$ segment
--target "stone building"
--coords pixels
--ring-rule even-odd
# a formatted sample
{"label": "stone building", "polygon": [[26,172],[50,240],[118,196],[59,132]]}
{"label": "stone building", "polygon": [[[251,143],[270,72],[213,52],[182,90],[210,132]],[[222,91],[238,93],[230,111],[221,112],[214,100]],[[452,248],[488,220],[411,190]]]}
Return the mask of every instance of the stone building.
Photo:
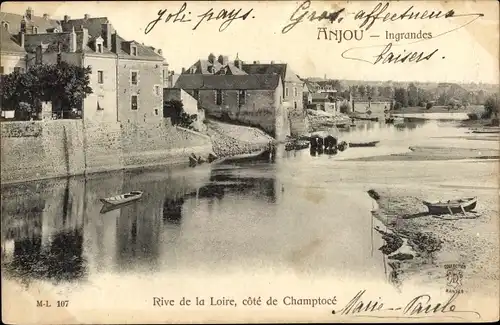
{"label": "stone building", "polygon": [[[233,89],[237,89],[248,90],[246,82],[252,83],[256,80],[266,80],[271,76],[279,76],[281,93],[279,95],[280,108],[286,115],[284,124],[286,125],[286,134],[290,129],[290,133],[295,135],[303,133],[307,131],[307,122],[303,102],[303,92],[304,86],[303,82],[291,69],[288,64],[282,64],[273,62],[264,64],[256,61],[252,63],[246,63],[239,59],[238,54],[234,61],[230,61],[227,56],[221,55],[217,57],[211,53],[207,59],[201,59],[196,62],[187,69],[183,69],[179,80],[187,75],[221,76],[220,80],[227,80],[226,84],[232,82],[244,82],[241,84],[232,85]],[[238,105],[229,101],[226,105],[229,114],[238,109]],[[233,78],[233,76],[253,76],[255,77],[237,78]],[[262,101],[257,101],[256,106],[262,105]],[[207,114],[212,113],[209,108]]]}
{"label": "stone building", "polygon": [[[91,66],[90,86],[93,91],[83,102],[83,118],[92,121],[146,122],[151,120],[158,121],[162,120],[163,85],[168,79],[168,65],[162,55],[161,50],[133,41],[127,41],[120,36],[106,17],[91,18],[87,13],[82,19],[72,19],[66,15],[63,20],[50,19],[47,15],[36,17],[30,8],[24,16],[2,12],[2,67],[3,73],[10,73],[16,68],[25,69],[31,65],[44,63],[55,64],[58,60],[84,67]],[[4,61],[4,52],[10,54],[9,60]],[[4,67],[4,62],[9,63]]]}
{"label": "stone building", "polygon": [[283,103],[283,85],[280,74],[267,74],[249,75],[245,74],[229,75],[215,75],[203,73],[193,74],[181,74],[175,85],[175,88],[182,89],[191,94],[198,102],[199,107],[203,108],[208,116],[212,116],[223,119],[236,121],[260,128],[280,139],[290,134],[288,112]]}

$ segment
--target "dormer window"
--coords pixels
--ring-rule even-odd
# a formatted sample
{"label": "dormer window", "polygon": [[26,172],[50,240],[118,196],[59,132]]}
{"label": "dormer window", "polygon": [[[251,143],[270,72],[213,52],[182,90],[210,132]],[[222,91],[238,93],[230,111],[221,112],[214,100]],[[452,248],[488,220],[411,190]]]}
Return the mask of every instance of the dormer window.
{"label": "dormer window", "polygon": [[96,38],[95,43],[95,51],[98,53],[103,53],[103,39],[101,37],[97,37],[99,38]]}
{"label": "dormer window", "polygon": [[137,56],[137,47],[135,45],[131,45],[131,55],[133,56]]}
{"label": "dormer window", "polygon": [[2,22],[2,28],[3,28],[7,31],[9,31],[9,23],[7,22]]}

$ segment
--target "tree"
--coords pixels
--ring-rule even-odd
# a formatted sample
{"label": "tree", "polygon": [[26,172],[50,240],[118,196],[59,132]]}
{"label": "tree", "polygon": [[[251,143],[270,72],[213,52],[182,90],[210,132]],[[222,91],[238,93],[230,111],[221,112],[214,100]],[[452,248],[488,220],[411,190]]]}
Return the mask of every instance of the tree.
{"label": "tree", "polygon": [[499,103],[498,94],[490,96],[486,99],[484,106],[485,110],[485,113],[483,114],[483,118],[489,118],[493,117],[497,118]]}
{"label": "tree", "polygon": [[61,62],[57,64],[48,64],[36,65],[29,67],[26,73],[14,72],[10,74],[2,76],[0,86],[0,92],[3,106],[19,111],[23,116],[26,110],[26,105],[21,105],[21,101],[32,107],[32,113],[36,114],[40,113],[41,105],[41,101],[50,101],[56,109],[73,108],[81,109],[84,98],[91,93],[90,80],[91,68],[72,65],[65,62]]}
{"label": "tree", "polygon": [[399,103],[399,106],[404,107],[408,107],[408,94],[406,89],[404,88],[396,88],[394,91],[394,98],[397,103]]}
{"label": "tree", "polygon": [[364,85],[360,85],[359,87],[358,85],[358,92],[361,97],[364,97],[366,94],[366,87]]}
{"label": "tree", "polygon": [[408,105],[412,107],[417,106],[417,105],[419,102],[418,93],[418,89],[413,82],[408,87]]}

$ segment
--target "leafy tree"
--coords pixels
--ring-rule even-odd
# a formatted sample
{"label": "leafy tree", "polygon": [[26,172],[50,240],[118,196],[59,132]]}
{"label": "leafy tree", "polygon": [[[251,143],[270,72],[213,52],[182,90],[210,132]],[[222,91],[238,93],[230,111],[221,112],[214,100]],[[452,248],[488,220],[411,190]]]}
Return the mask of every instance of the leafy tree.
{"label": "leafy tree", "polygon": [[27,106],[21,103],[23,102],[33,109],[29,113],[36,114],[40,113],[42,101],[50,101],[56,109],[73,108],[81,109],[84,98],[93,91],[89,85],[90,81],[91,67],[85,68],[69,64],[65,62],[61,62],[57,64],[48,64],[36,65],[29,67],[26,73],[14,72],[10,74],[2,76],[0,86],[0,93],[2,101],[2,106],[11,108],[19,112],[20,115],[24,116],[27,110]]}
{"label": "leafy tree", "polygon": [[184,112],[183,102],[178,100],[165,101],[163,111],[164,109],[164,117],[170,117],[173,125],[178,125],[182,127],[188,128],[192,128],[192,123],[196,120],[197,116],[196,114],[190,115]]}
{"label": "leafy tree", "polygon": [[489,96],[486,100],[484,105],[485,111],[484,115],[483,113],[483,118],[489,118],[493,117],[497,118],[499,103],[498,94],[495,95],[491,96]]}
{"label": "leafy tree", "polygon": [[418,94],[419,92],[418,88],[416,87],[414,83],[411,83],[408,87],[408,105],[412,107],[417,105],[419,102]]}
{"label": "leafy tree", "polygon": [[409,102],[408,97],[408,93],[406,89],[404,88],[396,88],[394,91],[394,97],[396,102],[400,104],[401,107],[408,107]]}
{"label": "leafy tree", "polygon": [[431,102],[427,102],[426,107],[427,110],[431,109],[433,107],[433,103]]}
{"label": "leafy tree", "polygon": [[351,111],[351,106],[349,102],[347,101],[345,101],[341,103],[339,109],[340,113],[345,113],[343,114],[347,113]]}
{"label": "leafy tree", "polygon": [[360,85],[362,86],[358,86],[358,92],[361,97],[364,97],[366,94],[367,93],[366,88],[364,85]]}

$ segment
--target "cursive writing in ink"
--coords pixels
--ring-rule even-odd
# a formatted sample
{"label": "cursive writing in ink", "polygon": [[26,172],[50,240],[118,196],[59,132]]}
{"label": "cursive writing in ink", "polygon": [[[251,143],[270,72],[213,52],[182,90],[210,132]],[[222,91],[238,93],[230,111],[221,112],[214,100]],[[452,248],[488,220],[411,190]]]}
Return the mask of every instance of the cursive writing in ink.
{"label": "cursive writing in ink", "polygon": [[424,56],[424,52],[407,52],[404,49],[403,53],[395,54],[394,52],[390,51],[392,47],[392,43],[389,43],[383,50],[380,54],[377,55],[375,60],[373,64],[376,64],[380,62],[383,64],[388,63],[398,63],[413,62],[417,63],[425,60],[429,60],[439,49],[436,49],[430,53]]}
{"label": "cursive writing in ink", "polygon": [[[173,19],[173,22],[190,22],[191,20],[186,18],[186,14],[184,12],[186,9],[187,5],[184,1],[184,3],[179,10],[175,13],[171,13],[165,18],[164,22],[166,23]],[[167,11],[167,9],[162,9],[158,11],[158,17],[150,22],[148,24],[145,29],[145,34],[148,34],[156,25],[162,19],[164,15]]]}
{"label": "cursive writing in ink", "polygon": [[343,315],[359,313],[366,312],[380,311],[384,306],[383,302],[379,301],[373,301],[371,300],[366,303],[362,299],[363,295],[365,294],[366,290],[361,290],[353,297],[345,307],[340,310],[340,314]]}
{"label": "cursive writing in ink", "polygon": [[289,19],[290,23],[285,26],[282,30],[282,35],[288,32],[295,27],[295,26],[303,21],[305,17],[311,22],[315,20],[320,21],[324,19],[328,20],[332,23],[338,19],[339,22],[342,20],[337,18],[339,18],[340,14],[346,10],[343,8],[339,10],[332,12],[322,11],[324,12],[320,15],[317,14],[316,11],[309,12],[308,10],[311,4],[310,0],[306,0],[297,8]]}
{"label": "cursive writing in ink", "polygon": [[219,20],[224,20],[219,29],[220,32],[224,31],[233,21],[238,19],[245,20],[247,19],[253,10],[253,8],[245,13],[240,15],[242,10],[241,8],[237,10],[234,9],[230,11],[223,9],[216,15],[214,16],[213,7],[206,12],[197,16],[201,18],[198,22],[194,27],[193,30],[196,30],[199,25],[204,21]]}

